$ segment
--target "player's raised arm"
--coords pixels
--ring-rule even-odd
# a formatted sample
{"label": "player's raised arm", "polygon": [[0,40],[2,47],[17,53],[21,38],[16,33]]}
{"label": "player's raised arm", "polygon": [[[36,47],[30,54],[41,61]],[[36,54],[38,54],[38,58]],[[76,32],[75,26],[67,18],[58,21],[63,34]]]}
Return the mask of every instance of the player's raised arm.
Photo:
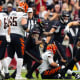
{"label": "player's raised arm", "polygon": [[72,26],[75,26],[80,25],[79,22],[80,21],[74,21],[69,23],[66,25],[70,27]]}
{"label": "player's raised arm", "polygon": [[69,28],[73,26],[77,26],[80,25],[80,22],[78,21],[73,21],[69,23],[68,23],[65,29],[64,30],[65,33],[69,32]]}
{"label": "player's raised arm", "polygon": [[49,31],[51,32],[43,32],[44,35],[49,36],[53,35],[53,33],[54,33],[56,29],[53,28]]}
{"label": "player's raised arm", "polygon": [[[54,26],[54,24],[49,33],[50,34],[52,34],[56,31],[57,27],[58,26]],[[46,41],[48,44],[51,39],[51,36],[48,36]]]}

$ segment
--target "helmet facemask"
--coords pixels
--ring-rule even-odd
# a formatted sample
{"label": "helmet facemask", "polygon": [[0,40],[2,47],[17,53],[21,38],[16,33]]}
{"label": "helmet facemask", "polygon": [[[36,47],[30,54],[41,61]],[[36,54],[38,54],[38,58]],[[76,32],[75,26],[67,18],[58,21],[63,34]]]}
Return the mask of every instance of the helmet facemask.
{"label": "helmet facemask", "polygon": [[70,19],[70,15],[69,12],[64,11],[64,13],[63,11],[60,19],[61,22],[66,24],[67,23],[68,23]]}

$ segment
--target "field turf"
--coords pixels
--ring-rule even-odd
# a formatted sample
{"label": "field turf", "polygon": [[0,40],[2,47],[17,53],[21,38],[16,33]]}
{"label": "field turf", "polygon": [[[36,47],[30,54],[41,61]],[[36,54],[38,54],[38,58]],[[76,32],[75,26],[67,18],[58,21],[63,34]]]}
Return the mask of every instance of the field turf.
{"label": "field turf", "polygon": [[[26,80],[42,80],[40,74],[39,74],[39,78],[36,77],[35,72],[33,74],[34,79],[26,79]],[[22,70],[22,74],[21,75],[22,75],[22,77],[25,77],[25,76],[27,72],[25,70]],[[70,80],[70,79],[53,79],[53,80]],[[6,80],[15,80],[16,79],[10,78],[10,79],[6,79]],[[71,80],[77,80],[73,76]],[[13,72],[13,70],[10,70],[10,73],[12,73]],[[49,79],[45,79],[45,80],[49,80]],[[79,78],[78,80],[80,80]],[[77,72],[80,73],[80,72]],[[51,80],[51,79],[50,79]]]}

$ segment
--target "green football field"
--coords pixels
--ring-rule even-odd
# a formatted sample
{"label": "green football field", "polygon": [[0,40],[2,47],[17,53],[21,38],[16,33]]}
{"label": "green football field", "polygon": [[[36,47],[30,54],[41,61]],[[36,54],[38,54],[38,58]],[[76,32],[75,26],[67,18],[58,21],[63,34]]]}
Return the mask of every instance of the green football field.
{"label": "green football field", "polygon": [[[26,79],[26,80],[42,80],[40,74],[39,74],[39,78],[36,78],[35,72],[33,74],[34,79]],[[22,70],[22,74],[21,75],[22,75],[22,77],[25,77],[25,76],[27,72],[26,72],[26,70]],[[10,79],[6,79],[6,80],[15,80],[16,79],[10,78]],[[9,71],[11,73],[14,72],[14,70],[11,70]],[[76,80],[73,76],[71,80]],[[62,79],[54,79],[54,80],[62,80]],[[76,73],[80,73],[80,72],[76,72]],[[49,80],[49,79],[45,79],[45,80]],[[66,79],[66,80],[69,80],[69,79]],[[63,80],[65,80],[64,78]],[[79,78],[78,80],[80,80]],[[50,79],[50,80],[52,80]],[[67,76],[67,75],[66,76]]]}
{"label": "green football field", "polygon": [[[34,79],[30,79],[31,80],[42,80],[40,75],[39,73],[39,78],[37,78],[35,72],[33,74]],[[25,71],[27,70],[22,70],[22,73],[21,74],[24,79],[27,72]],[[9,70],[10,74],[14,72],[14,70],[10,70],[10,72]],[[5,80],[16,80],[12,78],[8,79]],[[29,80],[29,79],[25,79],[28,80]]]}

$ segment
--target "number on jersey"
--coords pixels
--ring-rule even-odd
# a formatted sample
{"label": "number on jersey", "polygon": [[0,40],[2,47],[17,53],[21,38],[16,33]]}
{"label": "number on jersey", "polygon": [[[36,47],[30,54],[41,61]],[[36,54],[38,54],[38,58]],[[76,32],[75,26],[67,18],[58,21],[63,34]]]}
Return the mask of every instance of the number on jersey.
{"label": "number on jersey", "polygon": [[4,18],[4,28],[5,30],[8,26],[8,18]]}
{"label": "number on jersey", "polygon": [[17,17],[10,17],[9,22],[11,26],[17,26]]}

